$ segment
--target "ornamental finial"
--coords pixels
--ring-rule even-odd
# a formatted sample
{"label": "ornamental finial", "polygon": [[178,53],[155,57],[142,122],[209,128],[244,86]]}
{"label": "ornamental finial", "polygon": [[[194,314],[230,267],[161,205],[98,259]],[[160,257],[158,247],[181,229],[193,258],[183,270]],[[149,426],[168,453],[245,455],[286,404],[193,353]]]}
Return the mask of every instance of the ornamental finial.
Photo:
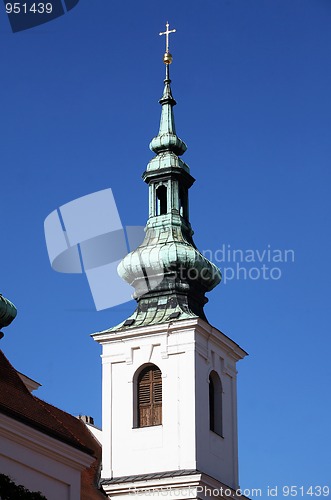
{"label": "ornamental finial", "polygon": [[170,30],[169,29],[169,23],[167,20],[166,27],[166,31],[164,32],[160,32],[159,35],[165,35],[166,37],[166,49],[165,53],[163,57],[163,60],[166,65],[168,65],[172,63],[172,56],[169,51],[169,34],[177,32],[176,31],[176,29]]}

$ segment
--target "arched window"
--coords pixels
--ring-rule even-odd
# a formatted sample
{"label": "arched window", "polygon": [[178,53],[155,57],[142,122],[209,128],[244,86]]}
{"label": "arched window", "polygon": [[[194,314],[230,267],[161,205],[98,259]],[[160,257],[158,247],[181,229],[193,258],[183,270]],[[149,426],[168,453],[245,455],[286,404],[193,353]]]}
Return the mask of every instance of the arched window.
{"label": "arched window", "polygon": [[142,369],[137,378],[137,427],[144,427],[162,425],[162,374],[160,369],[155,365],[149,365]]}
{"label": "arched window", "polygon": [[216,372],[212,371],[209,377],[209,412],[210,430],[223,437],[222,404],[222,386],[220,378]]}
{"label": "arched window", "polygon": [[167,190],[166,186],[162,185],[156,189],[156,215],[163,215],[167,213]]}

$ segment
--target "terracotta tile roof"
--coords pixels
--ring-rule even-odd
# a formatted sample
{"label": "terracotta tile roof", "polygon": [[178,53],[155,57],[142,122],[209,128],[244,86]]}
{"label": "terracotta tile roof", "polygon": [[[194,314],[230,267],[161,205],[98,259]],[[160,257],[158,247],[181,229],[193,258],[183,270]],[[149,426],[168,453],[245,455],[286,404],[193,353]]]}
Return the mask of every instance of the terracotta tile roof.
{"label": "terracotta tile roof", "polygon": [[5,414],[48,435],[95,457],[95,459],[90,468],[82,472],[82,477],[81,500],[96,500],[105,498],[103,494],[97,488],[98,477],[101,460],[101,446],[81,420],[41,400],[30,393],[16,371],[10,363],[2,351],[0,349],[0,412]]}
{"label": "terracotta tile roof", "polygon": [[94,500],[105,499],[105,495],[97,488],[99,478],[102,450],[100,445],[83,421],[43,401],[39,400],[39,401],[45,408],[49,412],[67,428],[71,432],[86,446],[91,450],[95,459],[91,466],[82,473],[81,494],[81,500]]}

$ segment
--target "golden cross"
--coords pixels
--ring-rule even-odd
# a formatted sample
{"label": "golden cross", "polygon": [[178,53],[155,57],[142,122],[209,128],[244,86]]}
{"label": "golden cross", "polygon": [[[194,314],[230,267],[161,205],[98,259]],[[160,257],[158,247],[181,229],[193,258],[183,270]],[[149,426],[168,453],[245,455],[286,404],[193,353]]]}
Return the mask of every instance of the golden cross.
{"label": "golden cross", "polygon": [[164,32],[160,32],[159,35],[166,35],[166,53],[169,53],[169,34],[176,32],[176,29],[170,30],[169,29],[169,24],[167,21],[166,26],[166,31]]}

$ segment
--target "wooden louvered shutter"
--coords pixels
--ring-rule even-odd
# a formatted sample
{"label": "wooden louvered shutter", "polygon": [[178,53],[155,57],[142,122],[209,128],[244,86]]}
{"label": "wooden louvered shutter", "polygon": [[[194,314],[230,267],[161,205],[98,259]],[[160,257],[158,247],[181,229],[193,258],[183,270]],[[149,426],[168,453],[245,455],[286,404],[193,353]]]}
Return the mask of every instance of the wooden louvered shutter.
{"label": "wooden louvered shutter", "polygon": [[162,375],[160,369],[154,365],[153,366],[149,366],[142,370],[138,378],[138,426],[142,427],[158,425],[162,424]]}

